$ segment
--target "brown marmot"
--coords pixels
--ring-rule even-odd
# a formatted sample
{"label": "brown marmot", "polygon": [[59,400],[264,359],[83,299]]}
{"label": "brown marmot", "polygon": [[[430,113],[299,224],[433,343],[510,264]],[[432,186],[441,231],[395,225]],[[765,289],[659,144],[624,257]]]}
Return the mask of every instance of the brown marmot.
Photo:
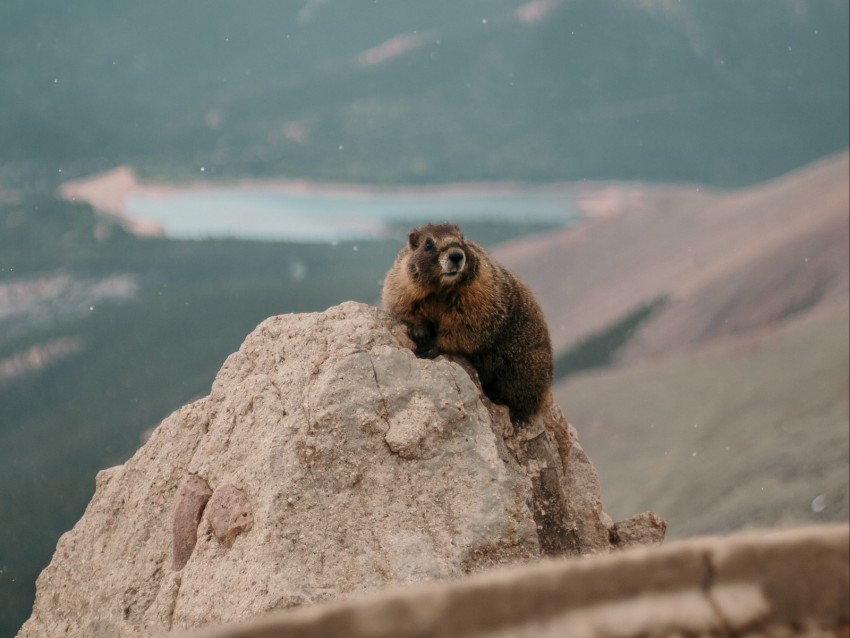
{"label": "brown marmot", "polygon": [[530,289],[510,271],[493,261],[481,247],[465,239],[457,226],[450,224],[427,224],[411,231],[406,245],[398,254],[384,281],[382,299],[383,308],[407,325],[419,356],[431,358],[443,353],[461,355],[467,358],[478,373],[485,394],[494,402],[508,405],[513,422],[525,421],[539,410],[552,381],[553,361],[550,338],[543,314]]}

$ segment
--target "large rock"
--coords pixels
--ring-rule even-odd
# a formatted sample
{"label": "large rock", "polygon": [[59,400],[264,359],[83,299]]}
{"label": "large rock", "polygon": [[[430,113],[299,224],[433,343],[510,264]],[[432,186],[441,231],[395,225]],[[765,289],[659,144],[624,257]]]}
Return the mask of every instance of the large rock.
{"label": "large rock", "polygon": [[60,539],[53,560],[38,579],[34,610],[19,636],[131,636],[218,623],[399,583],[446,579],[501,564],[525,563],[542,555],[608,552],[613,544],[661,540],[664,523],[653,515],[642,515],[614,525],[602,511],[596,474],[558,408],[551,401],[539,418],[522,427],[513,427],[504,408],[489,404],[463,361],[417,359],[407,346],[405,332],[374,307],[347,302],[320,314],[274,316],[261,324],[227,360],[215,380],[210,395],[175,412],[156,429],[147,443],[126,464],[98,473],[96,493],[80,522]]}

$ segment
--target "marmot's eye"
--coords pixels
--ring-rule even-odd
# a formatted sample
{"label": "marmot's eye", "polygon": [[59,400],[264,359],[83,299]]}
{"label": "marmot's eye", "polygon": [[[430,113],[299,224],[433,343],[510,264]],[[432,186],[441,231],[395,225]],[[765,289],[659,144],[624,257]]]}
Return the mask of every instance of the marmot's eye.
{"label": "marmot's eye", "polygon": [[426,251],[432,252],[435,248],[434,242],[429,238],[424,242],[424,247]]}

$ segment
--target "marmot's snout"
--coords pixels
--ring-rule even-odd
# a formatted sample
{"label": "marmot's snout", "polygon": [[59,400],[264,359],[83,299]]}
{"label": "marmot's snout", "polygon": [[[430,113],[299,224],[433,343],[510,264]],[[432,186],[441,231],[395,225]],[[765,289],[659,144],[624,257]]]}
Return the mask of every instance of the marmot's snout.
{"label": "marmot's snout", "polygon": [[463,270],[466,264],[466,257],[464,252],[460,248],[452,247],[443,252],[440,258],[440,263],[442,271],[442,277],[445,279],[452,279],[458,276]]}

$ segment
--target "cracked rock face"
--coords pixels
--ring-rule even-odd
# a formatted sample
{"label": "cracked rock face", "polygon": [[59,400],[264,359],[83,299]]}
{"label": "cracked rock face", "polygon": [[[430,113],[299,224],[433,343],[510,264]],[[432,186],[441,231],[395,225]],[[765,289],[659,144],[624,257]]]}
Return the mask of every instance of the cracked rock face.
{"label": "cracked rock face", "polygon": [[[215,380],[210,395],[179,410],[163,421],[148,441],[126,464],[99,472],[96,492],[81,521],[60,539],[53,560],[38,579],[35,609],[19,636],[135,636],[208,625],[397,584],[450,578],[500,564],[523,563],[555,550],[574,554],[608,550],[611,523],[601,510],[597,477],[559,412],[528,435],[512,430],[504,409],[489,405],[461,364],[446,359],[418,360],[401,342],[396,329],[379,310],[362,304],[346,303],[322,313],[277,316],[264,321],[226,361]],[[551,511],[561,512],[554,534],[569,533],[569,543],[543,541]],[[541,441],[552,443],[544,455],[536,453]],[[545,498],[535,496],[538,484],[547,488]],[[561,466],[565,454],[577,462]],[[559,417],[561,430],[549,432]]]}

